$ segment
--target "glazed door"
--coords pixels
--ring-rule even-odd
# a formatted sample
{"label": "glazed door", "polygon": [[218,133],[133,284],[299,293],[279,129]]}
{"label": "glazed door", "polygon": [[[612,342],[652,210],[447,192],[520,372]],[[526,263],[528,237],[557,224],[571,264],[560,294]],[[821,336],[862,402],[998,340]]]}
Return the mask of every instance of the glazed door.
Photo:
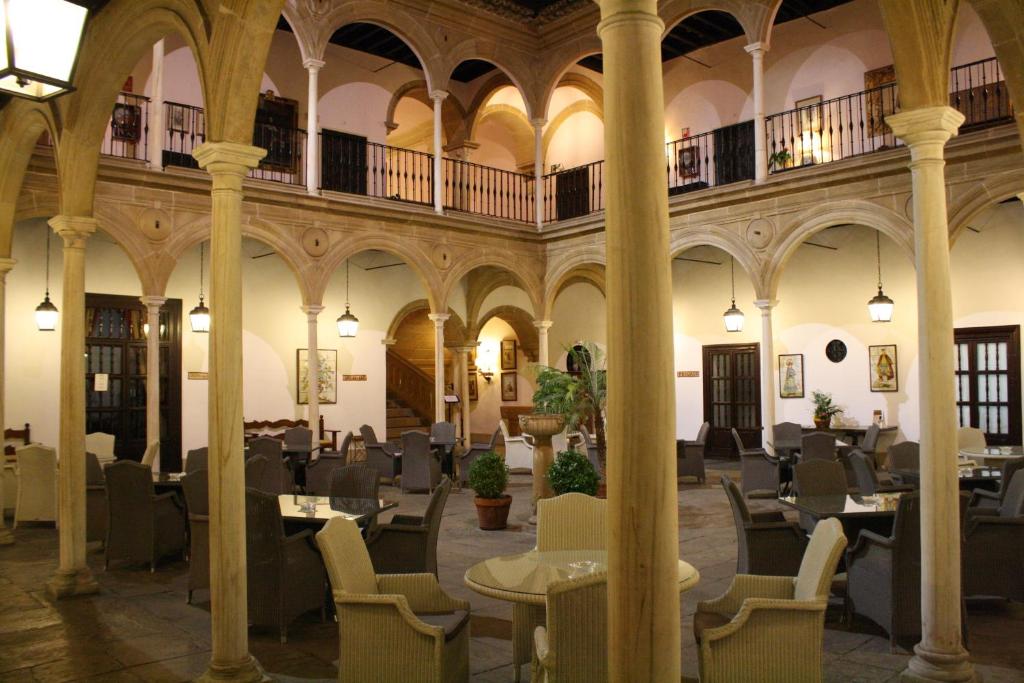
{"label": "glazed door", "polygon": [[322,129],[322,156],[321,189],[356,194],[367,194],[368,165],[367,160],[367,138],[331,130]]}
{"label": "glazed door", "polygon": [[[146,342],[146,308],[136,297],[96,294],[86,294],[86,433],[103,432],[115,435],[115,455],[120,459],[140,460],[146,447],[146,380],[148,365]],[[160,321],[160,353],[161,471],[179,471],[181,463],[181,376],[180,351],[181,300],[168,300],[162,309]]]}
{"label": "glazed door", "polygon": [[958,426],[969,426],[979,428],[985,432],[988,446],[1022,445],[1022,416],[1020,350],[1020,326],[1004,326],[955,329],[955,347],[954,364],[958,421]]}
{"label": "glazed door", "polygon": [[708,456],[727,457],[738,456],[730,430],[736,427],[746,447],[760,447],[761,439],[759,344],[754,344],[703,346],[704,420],[712,424],[707,449]]}

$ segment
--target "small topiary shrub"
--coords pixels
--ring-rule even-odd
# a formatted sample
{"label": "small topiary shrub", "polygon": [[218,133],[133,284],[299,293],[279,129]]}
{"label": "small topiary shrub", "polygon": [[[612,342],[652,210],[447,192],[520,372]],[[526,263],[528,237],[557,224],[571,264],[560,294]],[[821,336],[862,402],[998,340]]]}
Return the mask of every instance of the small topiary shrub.
{"label": "small topiary shrub", "polygon": [[550,485],[557,495],[573,492],[577,492],[592,495],[597,494],[600,476],[585,454],[570,450],[558,453],[547,474]]}
{"label": "small topiary shrub", "polygon": [[497,452],[491,451],[480,456],[471,464],[469,474],[469,485],[475,492],[478,497],[488,499],[497,499],[502,497],[508,484],[509,470],[503,458]]}

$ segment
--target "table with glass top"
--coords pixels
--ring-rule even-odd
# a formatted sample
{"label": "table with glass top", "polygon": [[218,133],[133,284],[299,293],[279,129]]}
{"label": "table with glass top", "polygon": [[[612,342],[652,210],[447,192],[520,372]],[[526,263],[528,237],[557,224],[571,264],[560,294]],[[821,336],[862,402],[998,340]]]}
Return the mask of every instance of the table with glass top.
{"label": "table with glass top", "polygon": [[794,496],[779,497],[779,502],[811,517],[816,521],[832,517],[839,519],[851,547],[862,529],[867,529],[885,536],[891,535],[893,522],[899,502],[900,493],[880,493],[873,496],[846,495]]}
{"label": "table with glass top", "polygon": [[[557,581],[582,576],[588,573],[607,570],[607,552],[601,550],[540,551],[532,550],[525,553],[491,558],[470,567],[465,574],[464,581],[467,587],[485,596],[513,603],[513,660],[516,676],[516,681],[520,681],[520,666],[530,661],[532,649],[532,634],[537,626],[545,625],[545,602],[548,586]],[[698,584],[700,576],[696,568],[682,560],[678,562],[680,592],[688,591]]]}
{"label": "table with glass top", "polygon": [[322,526],[332,518],[340,517],[354,521],[361,525],[370,521],[381,513],[398,507],[398,502],[392,500],[365,498],[351,498],[301,495],[295,494],[280,494],[278,498],[282,519],[287,522],[318,526]]}
{"label": "table with glass top", "polygon": [[981,448],[961,448],[959,451],[959,456],[964,459],[973,460],[980,464],[998,465],[1008,460],[1012,460],[1024,457],[1024,447],[1020,446],[992,446]]}

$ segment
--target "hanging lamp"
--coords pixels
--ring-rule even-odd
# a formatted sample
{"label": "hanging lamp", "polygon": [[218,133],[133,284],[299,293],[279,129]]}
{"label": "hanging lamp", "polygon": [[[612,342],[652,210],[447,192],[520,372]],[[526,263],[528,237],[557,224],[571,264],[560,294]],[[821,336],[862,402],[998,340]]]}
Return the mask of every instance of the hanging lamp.
{"label": "hanging lamp", "polygon": [[210,329],[210,313],[208,308],[204,305],[203,284],[204,251],[204,243],[200,243],[200,281],[199,304],[189,312],[189,316],[192,331],[196,333],[208,333]]}
{"label": "hanging lamp", "polygon": [[876,230],[876,253],[878,273],[878,293],[868,303],[869,312],[872,322],[891,322],[893,316],[894,306],[894,301],[888,297],[883,293],[881,272],[880,249],[880,233]]}
{"label": "hanging lamp", "polygon": [[49,295],[50,246],[50,232],[47,228],[46,247],[46,256],[45,273],[46,283],[45,296],[43,301],[35,310],[35,320],[39,331],[54,331],[58,317],[58,310],[50,300]]}
{"label": "hanging lamp", "polygon": [[346,264],[346,300],[345,311],[337,320],[337,324],[339,336],[343,338],[354,338],[357,334],[359,322],[357,318],[350,313],[349,298],[349,262],[347,259]]}
{"label": "hanging lamp", "polygon": [[88,8],[65,0],[0,0],[0,92],[36,101],[42,101],[73,91],[72,82]]}
{"label": "hanging lamp", "polygon": [[724,321],[727,332],[738,332],[742,331],[744,322],[744,315],[741,310],[736,307],[735,302],[735,286],[734,263],[734,258],[730,257],[731,278],[732,290],[732,302],[730,308],[726,310],[723,316]]}

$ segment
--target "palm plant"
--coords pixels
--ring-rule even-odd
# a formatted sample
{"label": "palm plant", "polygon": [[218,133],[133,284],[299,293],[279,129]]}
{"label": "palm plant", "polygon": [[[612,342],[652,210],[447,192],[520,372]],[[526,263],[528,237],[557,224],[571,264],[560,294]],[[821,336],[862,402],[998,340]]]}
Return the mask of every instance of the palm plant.
{"label": "palm plant", "polygon": [[603,414],[607,401],[607,374],[604,368],[604,355],[602,350],[591,341],[566,349],[578,371],[572,374],[549,366],[536,365],[537,385],[533,398],[535,411],[539,413],[561,414],[565,417],[567,427],[571,430],[578,429],[581,424],[588,426],[595,434],[597,448],[602,464],[605,460],[606,446],[604,418]]}

